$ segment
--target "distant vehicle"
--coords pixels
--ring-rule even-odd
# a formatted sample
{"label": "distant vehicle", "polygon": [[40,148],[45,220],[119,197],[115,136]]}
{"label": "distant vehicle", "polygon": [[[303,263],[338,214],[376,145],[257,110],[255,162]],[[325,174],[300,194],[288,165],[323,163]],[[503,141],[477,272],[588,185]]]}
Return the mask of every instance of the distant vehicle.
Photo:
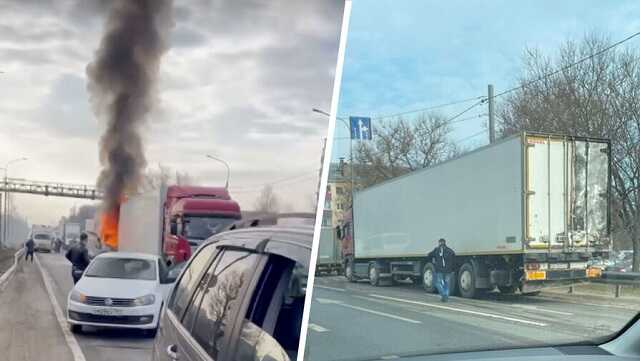
{"label": "distant vehicle", "polygon": [[31,226],[31,230],[28,237],[33,239],[35,243],[34,251],[45,252],[51,252],[53,246],[53,242],[55,235],[55,228],[45,225],[35,224]]}
{"label": "distant vehicle", "polygon": [[53,239],[51,233],[35,233],[32,237],[35,243],[35,248],[33,249],[37,252],[51,252]]}
{"label": "distant vehicle", "polygon": [[67,310],[67,318],[71,331],[75,333],[82,331],[83,326],[127,328],[143,329],[150,336],[155,336],[159,320],[159,314],[162,307],[175,279],[160,257],[148,254],[119,252],[109,252],[98,255],[93,259],[81,278],[68,295]]}
{"label": "distant vehicle", "polygon": [[191,361],[208,360],[296,360],[302,320],[313,233],[313,227],[261,226],[255,228],[243,229],[220,233],[212,237],[198,249],[181,273],[161,317],[159,332],[153,347],[153,361],[187,360]]}
{"label": "distant vehicle", "polygon": [[587,266],[591,257],[610,252],[609,166],[609,140],[534,133],[521,133],[466,154],[458,158],[390,180],[355,193],[352,215],[344,228],[345,274],[350,280],[367,279],[373,285],[391,284],[400,279],[410,278],[430,292],[434,291],[435,267],[425,256],[442,236],[456,253],[455,270],[451,288],[467,298],[477,297],[497,287],[501,292],[511,293],[518,289],[525,294],[535,294],[546,286],[565,285],[600,276],[601,268]]}
{"label": "distant vehicle", "polygon": [[322,275],[323,274],[330,274],[335,273],[340,274],[342,271],[342,265],[340,249],[340,241],[337,237],[333,227],[327,226],[322,226],[320,232],[318,254],[316,266],[316,274]]}
{"label": "distant vehicle", "polygon": [[[119,213],[117,249],[161,255],[167,260],[168,264],[175,264],[186,261],[197,247],[206,239],[223,230],[232,223],[241,219],[240,206],[231,198],[226,188],[212,187],[178,186],[174,185],[162,189],[129,196],[121,205]],[[110,245],[109,241],[105,236],[101,237],[106,244]]]}
{"label": "distant vehicle", "polygon": [[75,240],[79,240],[81,232],[81,224],[72,222],[68,222],[64,223],[62,233],[63,233],[62,237],[66,246],[72,246]]}

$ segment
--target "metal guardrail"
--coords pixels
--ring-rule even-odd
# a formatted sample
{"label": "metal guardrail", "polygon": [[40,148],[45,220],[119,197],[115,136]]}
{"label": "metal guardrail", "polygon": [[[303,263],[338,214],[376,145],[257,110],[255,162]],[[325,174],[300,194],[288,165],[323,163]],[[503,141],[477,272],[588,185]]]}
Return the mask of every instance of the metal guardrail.
{"label": "metal guardrail", "polygon": [[597,279],[592,279],[591,282],[606,284],[615,285],[615,298],[620,297],[622,293],[622,286],[640,286],[640,272],[630,272],[608,271],[603,271],[601,277]]}
{"label": "metal guardrail", "polygon": [[2,290],[15,271],[20,259],[23,255],[25,251],[24,248],[20,248],[14,255],[14,264],[4,273],[0,276],[0,291]]}

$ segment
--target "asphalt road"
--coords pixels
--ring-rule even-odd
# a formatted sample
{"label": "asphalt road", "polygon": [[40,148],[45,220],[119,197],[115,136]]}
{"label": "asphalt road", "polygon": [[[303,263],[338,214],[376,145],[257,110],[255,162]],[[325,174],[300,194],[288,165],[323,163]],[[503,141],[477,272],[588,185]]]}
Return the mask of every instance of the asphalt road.
{"label": "asphalt road", "polygon": [[304,360],[315,361],[342,360],[389,359],[404,355],[548,345],[583,341],[617,333],[640,309],[638,300],[544,292],[537,296],[489,294],[485,299],[477,300],[451,297],[449,303],[441,303],[437,295],[427,294],[419,287],[408,284],[391,287],[374,287],[362,282],[350,283],[340,276],[316,277]]}
{"label": "asphalt road", "polygon": [[[151,350],[154,339],[146,337],[140,332],[133,330],[91,329],[85,328],[82,334],[76,334],[75,336],[86,359],[92,361],[119,361],[123,360],[132,361],[146,361],[151,360]],[[41,264],[50,276],[54,284],[54,292],[59,305],[66,314],[66,308],[67,296],[73,285],[70,272],[71,265],[62,254],[48,254],[38,253]]]}

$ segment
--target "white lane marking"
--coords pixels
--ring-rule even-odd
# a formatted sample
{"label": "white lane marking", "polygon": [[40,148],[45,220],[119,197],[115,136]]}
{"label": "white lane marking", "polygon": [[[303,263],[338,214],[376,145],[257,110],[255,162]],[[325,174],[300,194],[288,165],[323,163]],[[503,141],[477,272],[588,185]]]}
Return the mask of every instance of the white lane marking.
{"label": "white lane marking", "polygon": [[69,329],[66,318],[63,313],[59,305],[55,296],[53,283],[47,271],[41,265],[38,256],[35,256],[35,261],[42,275],[45,286],[59,324],[61,328],[66,341],[73,355],[75,361],[86,361],[83,353],[76,339]]}
{"label": "white lane marking", "polygon": [[330,330],[314,323],[309,323],[308,326],[308,328],[314,331],[322,333],[323,332],[327,332]]}
{"label": "white lane marking", "polygon": [[509,306],[515,307],[533,310],[551,313],[569,316],[573,316],[573,313],[565,312],[542,308],[536,306],[530,305],[512,304]]}
{"label": "white lane marking", "polygon": [[320,298],[318,297],[314,299],[319,303],[324,304],[339,304],[343,302],[341,301],[335,300],[323,298]]}
{"label": "white lane marking", "polygon": [[401,358],[397,355],[386,355],[388,356],[384,356],[380,357],[380,359],[385,360],[397,359]]}
{"label": "white lane marking", "polygon": [[319,288],[332,290],[337,291],[343,292],[347,291],[345,289],[337,288],[326,286],[324,286],[316,284],[317,285],[314,285],[315,288]]}
{"label": "white lane marking", "polygon": [[354,309],[373,314],[398,320],[415,324],[421,324],[422,322],[420,321],[407,318],[387,313],[372,310],[365,308],[343,303],[338,303],[338,305]]}
{"label": "white lane marking", "polygon": [[323,298],[315,298],[316,301],[323,304],[333,304],[366,312],[403,321],[418,324],[423,322],[411,319],[410,319],[395,315],[377,311],[361,307],[355,306],[345,303],[342,301]]}
{"label": "white lane marking", "polygon": [[402,299],[380,295],[370,294],[369,296],[375,297],[377,298],[419,305],[429,307],[447,310],[457,312],[471,314],[492,318],[500,319],[527,324],[539,326],[547,326],[547,324],[539,322],[528,320],[505,316],[482,312],[470,310],[447,306],[426,303],[422,302],[415,301]]}

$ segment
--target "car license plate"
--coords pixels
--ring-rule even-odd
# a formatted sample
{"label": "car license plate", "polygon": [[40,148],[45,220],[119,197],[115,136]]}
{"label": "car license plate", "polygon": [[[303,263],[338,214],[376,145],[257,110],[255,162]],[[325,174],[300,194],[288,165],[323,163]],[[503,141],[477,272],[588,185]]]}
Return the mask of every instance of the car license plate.
{"label": "car license plate", "polygon": [[93,313],[100,315],[107,316],[114,316],[121,315],[121,311],[119,310],[108,308],[98,308],[94,310],[93,309]]}
{"label": "car license plate", "polygon": [[550,263],[549,266],[550,269],[558,270],[559,269],[568,269],[569,264],[567,263]]}

